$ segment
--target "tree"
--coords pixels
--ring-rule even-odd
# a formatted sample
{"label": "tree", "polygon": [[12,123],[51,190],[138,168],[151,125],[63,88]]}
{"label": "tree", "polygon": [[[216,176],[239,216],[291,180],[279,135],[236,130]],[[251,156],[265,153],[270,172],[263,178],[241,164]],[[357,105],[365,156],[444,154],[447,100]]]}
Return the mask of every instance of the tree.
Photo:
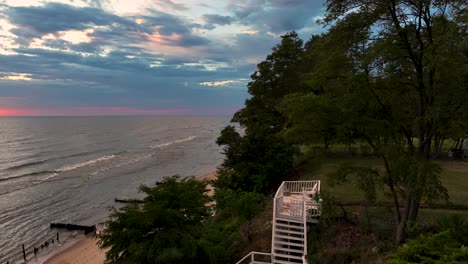
{"label": "tree", "polygon": [[154,187],[143,186],[139,189],[147,195],[142,205],[131,205],[118,209],[114,208],[110,218],[106,223],[104,232],[99,237],[100,246],[107,249],[106,258],[106,263],[210,263],[207,252],[200,244],[199,240],[203,233],[203,224],[210,215],[211,211],[207,204],[211,200],[206,194],[206,183],[190,178],[171,177],[165,179]]}
{"label": "tree", "polygon": [[303,42],[298,36],[296,32],[292,32],[285,35],[281,36],[281,41],[278,45],[274,47],[272,53],[267,56],[266,60],[259,63],[256,70],[251,76],[252,81],[248,85],[248,90],[252,97],[246,100],[244,108],[235,113],[233,118],[233,122],[238,122],[242,127],[246,128],[246,134],[252,134],[257,132],[257,130],[265,130],[268,134],[276,133],[282,129],[285,121],[283,116],[280,111],[280,103],[285,95],[302,90],[306,87],[301,81],[301,70],[303,55]]}
{"label": "tree", "polygon": [[273,50],[271,54],[267,56],[266,60],[257,65],[257,69],[251,76],[252,80],[248,85],[248,90],[252,97],[246,100],[244,108],[236,112],[231,122],[237,122],[246,133],[241,136],[233,126],[226,127],[216,143],[223,146],[226,157],[219,171],[219,179],[216,184],[217,188],[225,188],[250,192],[267,193],[276,188],[293,167],[293,156],[296,150],[290,143],[285,141],[279,134],[285,124],[285,118],[280,109],[281,102],[285,95],[305,89],[306,85],[301,82],[301,71],[303,55],[303,42],[294,31],[281,37],[281,41]]}
{"label": "tree", "polygon": [[[209,248],[211,263],[234,263],[244,256],[239,255],[245,245],[251,244],[251,235],[257,231],[252,228],[252,221],[263,209],[265,197],[257,193],[249,192],[237,192],[230,189],[217,189],[216,194],[216,214],[207,221],[204,235],[201,242],[205,248]],[[240,229],[245,225],[247,228],[247,237],[242,236]]]}
{"label": "tree", "polygon": [[215,183],[216,189],[230,189],[236,191],[255,192],[263,194],[267,194],[278,187],[286,175],[293,169],[293,157],[296,149],[278,135],[270,134],[264,130],[257,129],[255,133],[250,133],[242,136],[237,132],[233,126],[228,126],[222,132],[220,137],[218,138],[217,143],[224,146],[224,153],[226,157],[222,165],[218,170],[218,179]]}
{"label": "tree", "polygon": [[[342,172],[356,175],[363,179],[369,179],[369,174],[387,187],[393,197],[396,222],[396,241],[401,244],[406,238],[406,222],[416,220],[421,200],[447,199],[447,192],[441,183],[438,174],[439,168],[429,162],[432,142],[454,120],[464,119],[467,103],[466,31],[463,26],[467,17],[460,14],[467,8],[463,1],[448,1],[378,0],[374,1],[354,0],[327,0],[327,15],[323,21],[330,26],[330,30],[310,44],[306,53],[315,63],[307,75],[309,85],[319,88],[317,92],[291,96],[285,107],[289,123],[286,134],[297,135],[314,139],[331,140],[324,137],[329,133],[339,142],[359,140],[368,144],[383,161],[386,171],[374,173],[365,168],[356,168]],[[401,200],[404,209],[400,211]]]}

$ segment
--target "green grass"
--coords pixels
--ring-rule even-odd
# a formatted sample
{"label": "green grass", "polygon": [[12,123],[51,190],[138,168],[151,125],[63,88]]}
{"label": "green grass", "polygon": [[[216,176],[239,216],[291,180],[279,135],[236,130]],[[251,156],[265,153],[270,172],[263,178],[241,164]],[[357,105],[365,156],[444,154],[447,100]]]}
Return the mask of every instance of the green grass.
{"label": "green grass", "polygon": [[[345,183],[338,185],[332,186],[328,183],[328,179],[327,175],[334,172],[343,164],[350,164],[358,166],[365,166],[377,168],[382,168],[382,161],[376,158],[356,157],[350,157],[348,158],[332,158],[310,159],[306,162],[301,178],[305,180],[321,180],[321,190],[331,192],[335,198],[344,203],[356,203],[365,202],[363,193],[352,183]],[[450,197],[450,201],[455,206],[468,207],[468,173],[444,169],[441,174],[441,179],[443,184],[447,189]],[[390,198],[385,196],[380,191],[376,202],[390,202]],[[468,168],[468,163],[465,164]]]}
{"label": "green grass", "polygon": [[332,186],[328,183],[328,174],[335,172],[341,165],[350,164],[361,166],[365,166],[376,167],[381,166],[380,160],[373,158],[357,158],[329,158],[309,160],[306,163],[304,173],[301,178],[308,180],[321,180],[321,189],[330,192],[338,200],[344,203],[359,203],[364,201],[363,193],[352,183],[349,182],[338,185]]}
{"label": "green grass", "polygon": [[[321,180],[321,190],[330,193],[335,199],[344,204],[347,217],[354,224],[347,224],[339,221],[328,222],[329,226],[314,233],[314,241],[311,245],[310,258],[321,259],[312,263],[323,263],[327,257],[330,263],[338,263],[337,259],[341,257],[352,257],[356,259],[356,263],[388,263],[388,257],[396,248],[394,242],[396,222],[395,215],[390,198],[383,195],[382,191],[378,192],[377,205],[371,206],[363,206],[366,204],[363,192],[351,183],[330,186],[327,175],[336,171],[341,165],[348,164],[358,166],[364,166],[383,169],[383,165],[380,159],[369,157],[363,157],[333,158],[323,155],[322,158],[315,158],[306,160],[301,178],[305,180]],[[447,208],[434,209],[428,208],[420,208],[416,225],[412,222],[408,235],[410,239],[439,230],[444,219],[449,219],[455,215],[461,216],[468,221],[468,210],[455,210]],[[447,163],[439,162],[445,169],[441,173],[442,182],[449,192],[451,202],[457,206],[468,207],[468,169],[464,173],[464,168],[460,169],[464,164],[453,166]],[[334,210],[327,212],[340,217],[344,215],[342,209],[335,206]],[[335,241],[339,233],[348,244]],[[321,225],[326,225],[325,220]]]}
{"label": "green grass", "polygon": [[[441,175],[441,179],[443,184],[449,192],[450,200],[454,205],[459,205],[468,207],[468,173],[444,170]],[[468,162],[466,165],[468,166]]]}

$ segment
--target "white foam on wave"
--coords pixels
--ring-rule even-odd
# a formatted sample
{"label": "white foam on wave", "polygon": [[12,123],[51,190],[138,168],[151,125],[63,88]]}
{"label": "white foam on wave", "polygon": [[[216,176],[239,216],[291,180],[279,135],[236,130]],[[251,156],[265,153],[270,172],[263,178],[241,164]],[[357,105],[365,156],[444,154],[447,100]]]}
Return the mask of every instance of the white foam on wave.
{"label": "white foam on wave", "polygon": [[115,158],[115,155],[107,155],[109,156],[105,156],[92,160],[88,161],[70,165],[66,165],[55,171],[59,172],[63,172],[72,170],[80,168],[86,166],[94,164],[98,162],[99,162],[112,159]]}
{"label": "white foam on wave", "polygon": [[59,175],[60,174],[53,172],[55,173],[52,173],[41,179],[40,180],[41,182],[46,181]]}
{"label": "white foam on wave", "polygon": [[178,143],[180,143],[192,140],[196,138],[196,136],[191,136],[183,139],[179,139],[172,141],[156,145],[151,146],[151,148],[155,149],[156,148],[161,148],[172,145]]}
{"label": "white foam on wave", "polygon": [[110,167],[107,167],[101,168],[94,172],[89,175],[94,176],[102,172],[112,169],[118,168],[124,166],[130,165],[143,160],[150,158],[157,153],[153,152],[151,153],[150,153],[141,157],[133,159],[129,159],[124,162],[117,164],[114,165]]}

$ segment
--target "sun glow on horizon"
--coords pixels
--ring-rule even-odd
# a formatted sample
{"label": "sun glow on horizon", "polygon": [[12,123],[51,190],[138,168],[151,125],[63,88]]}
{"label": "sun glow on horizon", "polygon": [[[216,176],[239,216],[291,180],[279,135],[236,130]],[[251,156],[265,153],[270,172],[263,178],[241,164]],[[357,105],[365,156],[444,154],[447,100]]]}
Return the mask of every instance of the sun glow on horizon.
{"label": "sun glow on horizon", "polygon": [[24,109],[14,108],[0,108],[0,116],[17,116],[30,115],[31,113]]}

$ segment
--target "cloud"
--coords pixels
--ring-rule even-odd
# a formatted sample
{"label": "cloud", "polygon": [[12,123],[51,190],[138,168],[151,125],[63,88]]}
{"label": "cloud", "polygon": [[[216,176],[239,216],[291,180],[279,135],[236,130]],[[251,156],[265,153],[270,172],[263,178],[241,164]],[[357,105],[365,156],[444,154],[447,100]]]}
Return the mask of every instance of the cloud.
{"label": "cloud", "polygon": [[234,13],[239,23],[251,26],[258,30],[265,31],[269,31],[275,33],[283,33],[287,31],[299,30],[311,23],[314,23],[313,17],[324,12],[323,1],[297,0],[255,0],[239,1],[231,0],[228,6]]}
{"label": "cloud", "polygon": [[189,9],[189,8],[182,4],[176,3],[170,0],[161,0],[157,1],[161,4],[162,4],[175,10],[184,11]]}
{"label": "cloud", "polygon": [[[175,16],[152,9],[147,11],[149,15],[145,15],[136,17],[120,17],[116,15],[108,13],[102,9],[91,7],[78,7],[56,3],[49,3],[43,6],[9,7],[7,14],[9,21],[16,27],[10,31],[17,36],[19,44],[27,45],[35,39],[41,39],[47,36],[49,40],[56,38],[61,38],[66,40],[75,39],[88,40],[93,37],[104,39],[108,41],[116,41],[113,43],[132,42],[140,42],[148,39],[152,34],[158,34],[170,41],[172,36],[176,35],[180,36],[171,40],[170,45],[190,47],[209,43],[208,39],[192,34],[192,24],[185,21]],[[75,41],[68,41],[74,44],[79,44]],[[173,3],[170,1],[163,1],[166,3]]]}
{"label": "cloud", "polygon": [[0,73],[0,80],[4,80],[19,81],[28,81],[32,80],[32,74],[26,73],[21,73],[12,72],[8,73]]}
{"label": "cloud", "polygon": [[31,6],[9,7],[7,11],[8,18],[12,23],[21,28],[19,32],[23,35],[32,36],[40,36],[49,33],[54,33],[59,31],[74,30],[84,30],[93,26],[98,26],[111,25],[114,23],[130,27],[134,27],[134,23],[128,20],[106,12],[99,8],[85,7],[78,7],[56,3],[49,3],[43,6]]}
{"label": "cloud", "polygon": [[203,86],[225,86],[231,84],[238,83],[241,81],[233,80],[223,80],[225,81],[221,81],[205,82],[200,82],[199,84]]}
{"label": "cloud", "polygon": [[236,20],[233,17],[229,16],[223,16],[215,14],[206,14],[202,16],[206,22],[210,24],[225,25],[229,25]]}
{"label": "cloud", "polygon": [[166,109],[190,109],[191,113],[209,111],[228,113],[240,108],[248,95],[246,87],[247,78],[278,42],[278,36],[286,31],[301,27],[305,33],[315,30],[311,22],[315,15],[312,6],[319,6],[313,1],[275,0],[259,0],[231,1],[228,5],[212,0],[193,0],[189,1],[163,0],[152,1],[140,0],[137,8],[129,10],[123,8],[136,3],[123,0],[52,0],[36,1],[34,5],[19,5],[17,1],[11,0],[12,6],[0,6],[0,100],[3,108],[25,109],[25,105],[39,113],[71,114],[82,111],[109,113],[113,111],[147,114]]}

